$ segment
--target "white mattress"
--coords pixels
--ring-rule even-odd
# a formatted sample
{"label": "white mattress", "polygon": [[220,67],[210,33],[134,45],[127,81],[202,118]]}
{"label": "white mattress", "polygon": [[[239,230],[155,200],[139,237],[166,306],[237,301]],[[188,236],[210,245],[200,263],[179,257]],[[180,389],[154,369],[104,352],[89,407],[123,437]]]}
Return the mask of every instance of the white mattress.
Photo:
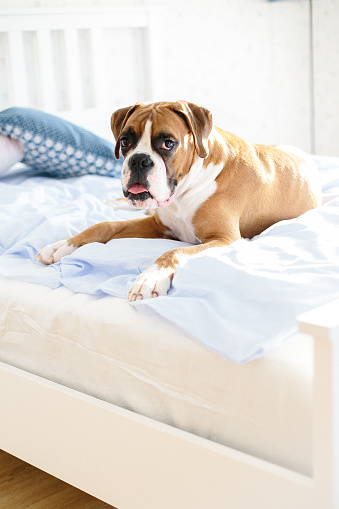
{"label": "white mattress", "polygon": [[277,351],[243,365],[234,364],[193,341],[159,316],[150,316],[139,313],[125,300],[119,298],[76,293],[64,287],[53,289],[44,286],[2,278],[0,282],[0,360],[12,365],[152,418],[306,474],[311,474],[311,442],[312,344],[308,337],[295,336]]}

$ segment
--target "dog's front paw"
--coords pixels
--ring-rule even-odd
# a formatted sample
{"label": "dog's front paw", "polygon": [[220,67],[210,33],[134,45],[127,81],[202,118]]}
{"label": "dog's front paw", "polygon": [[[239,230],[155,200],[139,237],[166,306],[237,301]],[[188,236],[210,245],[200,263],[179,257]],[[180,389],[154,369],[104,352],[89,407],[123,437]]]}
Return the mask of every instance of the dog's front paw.
{"label": "dog's front paw", "polygon": [[67,240],[63,240],[50,244],[46,246],[37,254],[35,258],[39,261],[46,265],[49,265],[60,261],[62,257],[69,255],[75,251],[76,247],[72,246],[68,244]]}
{"label": "dog's front paw", "polygon": [[160,269],[156,263],[148,269],[141,273],[131,286],[128,294],[128,298],[131,302],[139,300],[157,297],[166,295],[170,287],[173,275],[173,271],[169,271],[168,269]]}

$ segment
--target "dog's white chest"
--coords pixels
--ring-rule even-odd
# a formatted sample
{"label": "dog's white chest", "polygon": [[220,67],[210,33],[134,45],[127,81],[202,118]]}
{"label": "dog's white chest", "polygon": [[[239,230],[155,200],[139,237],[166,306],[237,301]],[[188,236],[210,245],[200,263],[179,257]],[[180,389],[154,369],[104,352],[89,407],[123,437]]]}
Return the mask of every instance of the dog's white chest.
{"label": "dog's white chest", "polygon": [[161,221],[168,230],[170,235],[179,240],[194,244],[200,243],[200,240],[195,235],[192,220],[193,215],[195,210],[191,210],[187,208],[180,198],[165,209],[158,209],[158,214]]}
{"label": "dog's white chest", "polygon": [[201,242],[195,233],[192,221],[195,213],[200,206],[216,191],[217,186],[215,179],[221,170],[223,165],[215,165],[211,164],[203,170],[202,165],[203,161],[201,160],[192,167],[190,172],[178,186],[175,199],[169,207],[157,209],[159,217],[162,222],[171,232],[177,239],[194,244],[197,244]]}

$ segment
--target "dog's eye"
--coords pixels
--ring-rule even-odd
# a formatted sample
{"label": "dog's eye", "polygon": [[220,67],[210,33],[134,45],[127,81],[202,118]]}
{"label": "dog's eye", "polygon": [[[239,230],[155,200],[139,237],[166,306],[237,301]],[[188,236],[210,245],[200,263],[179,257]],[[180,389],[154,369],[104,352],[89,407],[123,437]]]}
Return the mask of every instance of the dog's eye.
{"label": "dog's eye", "polygon": [[160,148],[164,150],[170,150],[174,147],[175,143],[174,141],[168,139],[163,142]]}
{"label": "dog's eye", "polygon": [[127,148],[131,146],[131,142],[129,141],[127,137],[122,137],[124,138],[120,138],[120,144],[122,148]]}

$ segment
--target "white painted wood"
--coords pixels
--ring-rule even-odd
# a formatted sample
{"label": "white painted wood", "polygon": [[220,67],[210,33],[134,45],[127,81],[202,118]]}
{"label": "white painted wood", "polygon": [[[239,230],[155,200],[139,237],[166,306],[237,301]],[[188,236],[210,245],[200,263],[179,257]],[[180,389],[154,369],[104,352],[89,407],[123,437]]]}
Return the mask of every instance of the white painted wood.
{"label": "white painted wood", "polygon": [[159,30],[158,26],[159,13],[155,7],[148,14],[148,20],[147,41],[146,41],[148,52],[149,89],[149,101],[159,101],[164,100],[164,91],[162,85],[162,77],[160,74],[161,70],[158,65],[159,49],[158,51],[159,41],[157,34]]}
{"label": "white painted wood", "polygon": [[247,509],[250,500],[251,509],[283,509],[287,507],[298,509],[316,509],[313,503],[313,481],[304,476],[133,413],[11,367],[0,362],[0,406],[2,413],[0,424],[0,447],[5,450],[105,501],[123,509],[171,509],[178,506],[187,509],[223,509],[228,506],[234,509]]}
{"label": "white painted wood", "polygon": [[299,316],[300,332],[314,336],[316,335],[317,339],[321,339],[325,341],[332,341],[339,336],[339,299],[331,302]]}
{"label": "white painted wood", "polygon": [[28,30],[35,31],[43,28],[48,29],[59,30],[75,28],[81,29],[92,27],[110,28],[115,27],[146,27],[148,23],[148,7],[97,7],[79,8],[75,7],[69,8],[53,8],[18,10],[2,9],[0,19],[0,31],[23,30]]}
{"label": "white painted wood", "polygon": [[339,369],[339,299],[328,304],[304,314],[299,317],[299,330],[312,336],[314,341],[314,378],[313,411],[313,471],[315,482],[315,495],[316,507],[339,509]]}
{"label": "white painted wood", "polygon": [[314,465],[314,476],[315,474],[317,493],[316,497],[319,508],[322,504],[326,507],[334,507],[333,492],[334,485],[333,470],[333,418],[332,395],[332,383],[333,379],[332,364],[332,345],[327,341],[320,340],[314,337],[314,396],[313,419],[313,427],[314,439],[313,443]]}
{"label": "white painted wood", "polygon": [[339,509],[339,372],[338,368],[339,364],[339,334],[337,334],[332,344],[332,357],[331,361],[332,375],[332,444],[332,462],[333,502],[333,506],[335,509]]}
{"label": "white painted wood", "polygon": [[[11,86],[9,91],[2,91],[3,102],[0,109],[13,105],[37,107],[51,113],[55,113],[111,140],[109,118],[114,110],[132,101],[143,100],[151,100],[152,90],[152,75],[148,35],[150,22],[149,7],[124,7],[120,8],[102,7],[89,8],[6,10],[0,11],[0,32],[10,38],[9,51],[9,64],[11,68]],[[109,56],[110,46],[119,47],[121,31],[129,36],[128,59],[131,63],[133,79],[128,79],[128,88],[114,86],[122,71]],[[32,55],[31,66],[26,62],[22,41],[22,33],[28,31],[37,39],[37,55]],[[90,31],[90,37],[84,41],[90,43],[90,58],[85,61],[80,59],[79,34],[79,30]],[[109,82],[108,66],[114,73],[114,83]],[[107,31],[114,36],[108,47],[107,42]],[[82,63],[86,69],[89,74],[84,77]],[[7,82],[3,79],[2,88],[7,87]],[[144,41],[138,36],[144,33]]]}
{"label": "white painted wood", "polygon": [[[154,101],[157,95],[158,85],[157,77],[158,77],[156,56],[153,50],[159,44],[155,37],[155,32],[154,28],[157,21],[156,14],[153,10],[147,13],[147,20],[146,24],[147,28],[143,30],[143,42],[145,59],[143,63],[146,89],[146,101]],[[158,93],[158,99],[163,100],[159,94]]]}
{"label": "white painted wood", "polygon": [[106,105],[107,90],[108,84],[104,78],[105,74],[104,70],[105,62],[104,58],[104,54],[102,50],[104,44],[103,31],[98,28],[91,28],[90,31],[91,46],[92,52],[93,77],[94,79],[94,102],[97,108],[103,110]]}
{"label": "white painted wood", "polygon": [[64,31],[66,52],[65,52],[67,76],[68,91],[70,104],[71,105],[70,109],[75,111],[84,109],[83,102],[83,89],[81,79],[80,59],[79,52],[79,42],[78,31],[75,29],[67,29]]}
{"label": "white painted wood", "polygon": [[26,69],[25,64],[24,52],[22,32],[18,30],[13,30],[8,33],[8,47],[10,56],[15,54],[15,58],[10,58],[9,66],[10,68],[10,75],[12,91],[12,95],[14,103],[24,106],[29,106],[28,93],[28,88],[22,85],[26,83],[26,77],[25,73]]}
{"label": "white painted wood", "polygon": [[12,100],[11,93],[12,95],[12,90],[10,84],[9,61],[8,38],[6,33],[0,33],[0,52],[1,56],[0,61],[0,104],[9,104]]}
{"label": "white painted wood", "polygon": [[38,56],[40,73],[39,71],[41,98],[41,109],[48,111],[56,111],[57,109],[56,91],[55,82],[55,70],[52,46],[51,33],[48,29],[37,30],[37,34]]}

